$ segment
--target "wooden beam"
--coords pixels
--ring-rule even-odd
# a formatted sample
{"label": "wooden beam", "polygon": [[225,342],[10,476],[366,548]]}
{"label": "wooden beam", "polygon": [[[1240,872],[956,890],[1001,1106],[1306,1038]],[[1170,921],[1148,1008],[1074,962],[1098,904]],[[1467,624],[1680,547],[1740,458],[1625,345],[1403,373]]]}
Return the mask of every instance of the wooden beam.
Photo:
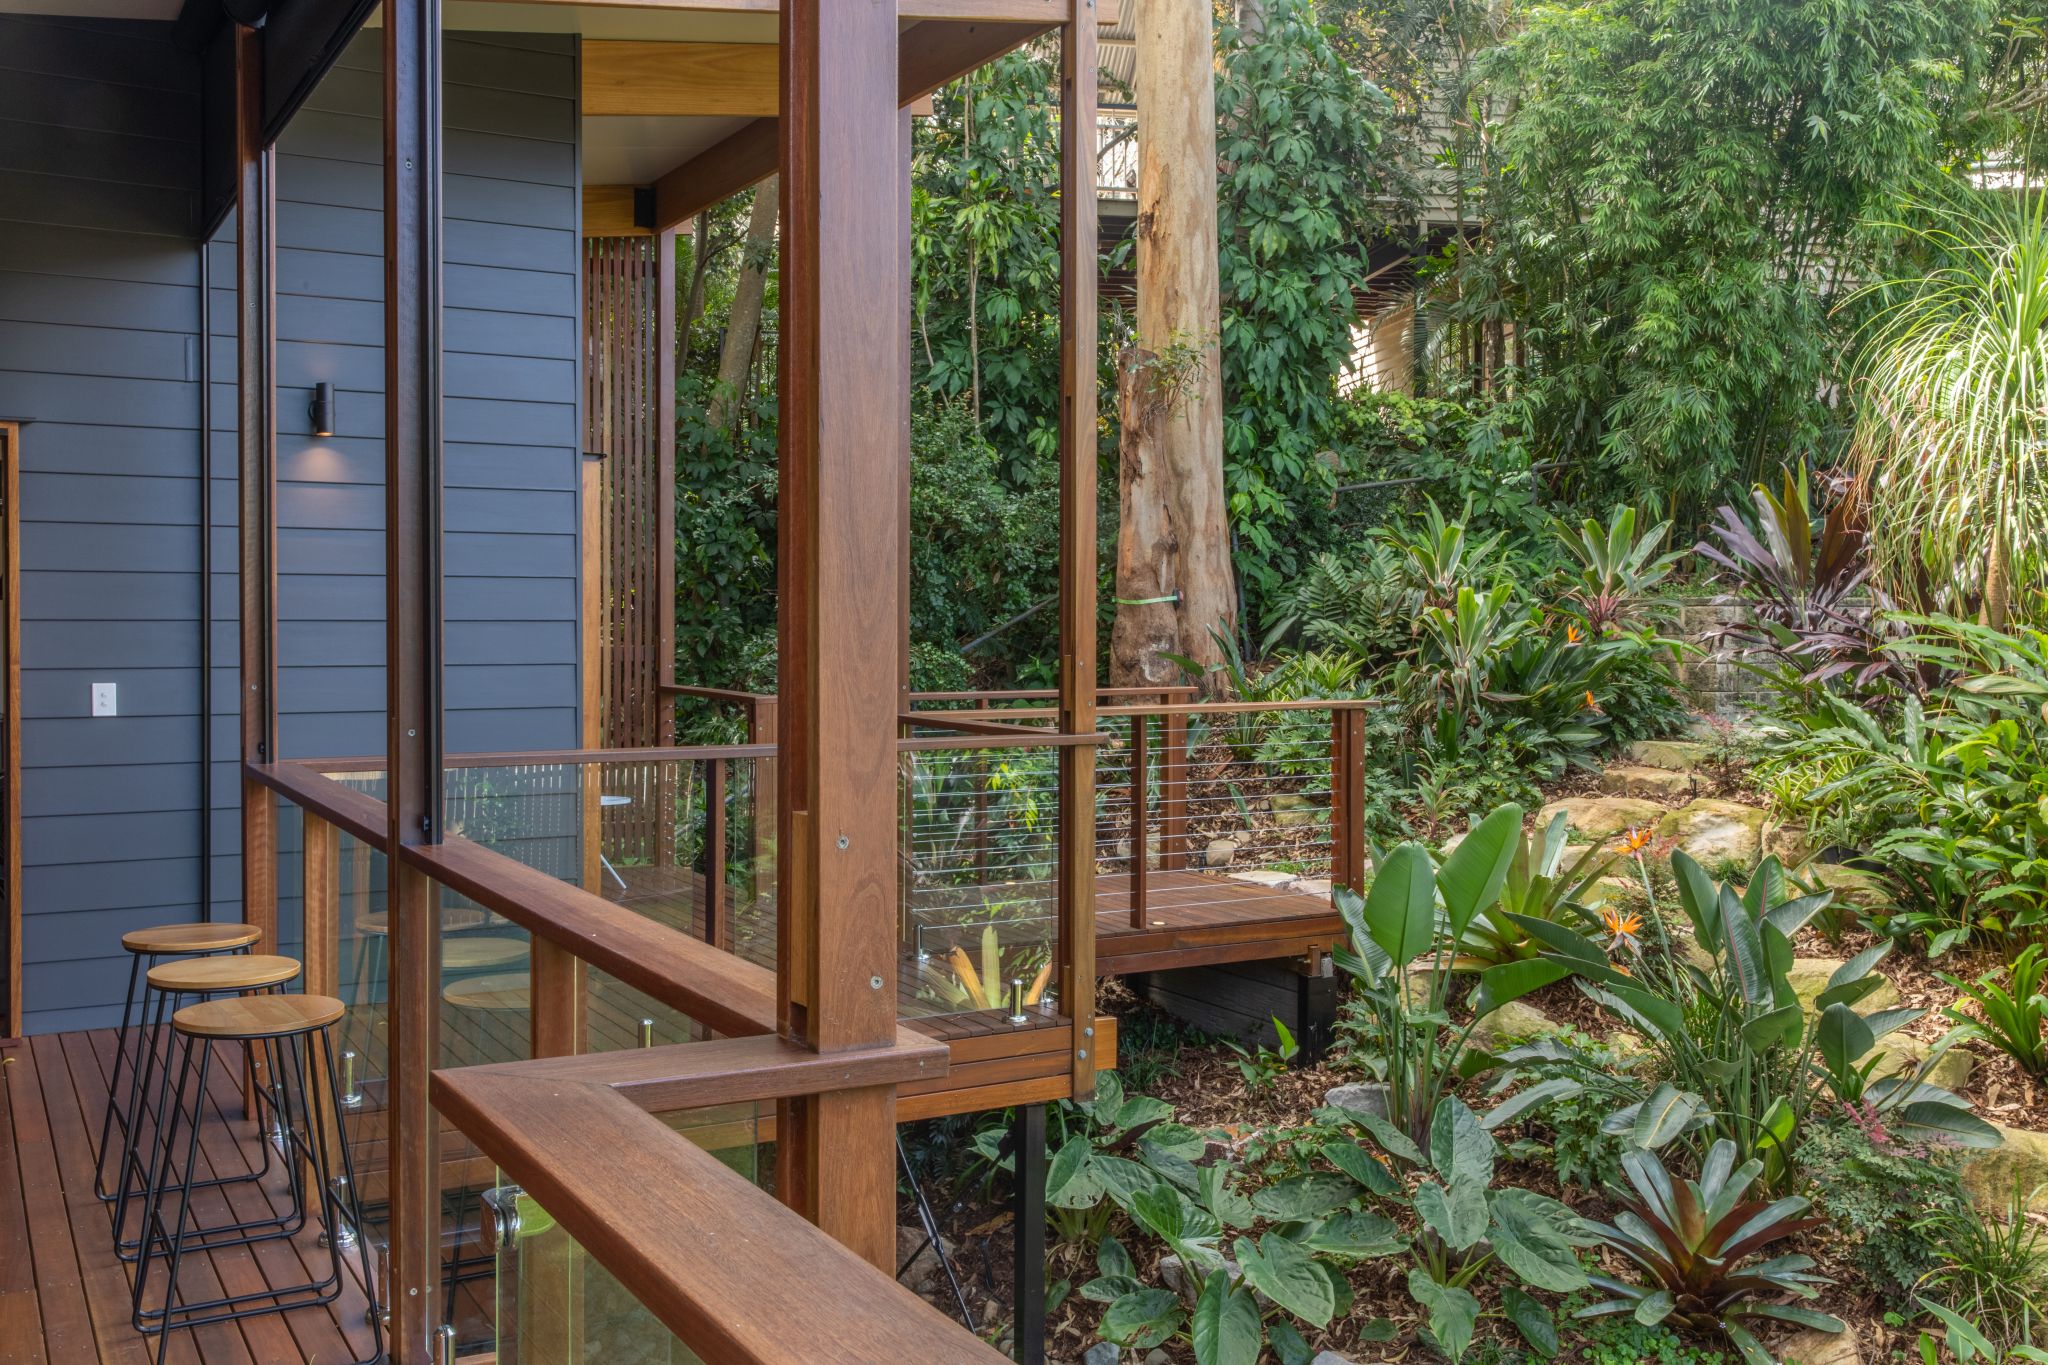
{"label": "wooden beam", "polygon": [[585,39],[581,45],[582,94],[581,113],[586,116],[729,116],[774,117],[779,111],[777,88],[778,48],[772,43],[668,42]]}
{"label": "wooden beam", "polygon": [[[1061,85],[1061,339],[1059,631],[1060,653],[1058,727],[1067,733],[1086,734],[1097,729],[1097,353],[1098,211],[1095,194],[1097,115],[1097,25],[1090,21],[1097,0],[1071,0],[1073,20],[1063,29]],[[1060,961],[1060,1009],[1074,1020],[1071,1060],[1071,1098],[1084,1101],[1094,1094],[1098,1050],[1094,1040],[1096,951],[1095,748],[1079,745],[1059,750],[1057,903]]]}
{"label": "wooden beam", "polygon": [[[792,0],[782,14],[781,234],[779,652],[782,740],[778,854],[778,991],[782,1033],[823,1053],[877,1046],[895,1037],[897,997],[897,670],[905,644],[895,581],[899,527],[900,367],[909,363],[905,312],[892,304],[899,278],[899,178],[898,22],[892,0]],[[880,1267],[895,1270],[894,1090],[880,1085],[786,1103],[778,1128],[778,1194],[839,1241]]]}
{"label": "wooden beam", "polygon": [[[0,781],[11,798],[7,803],[4,830],[0,830],[0,875],[4,875],[7,893],[3,910],[5,997],[0,1014],[0,1039],[21,1039],[23,1026],[22,949],[23,896],[22,887],[23,848],[20,803],[22,757],[21,734],[19,516],[20,425],[14,422],[0,422],[0,538],[0,582],[10,586],[0,607],[0,632],[4,632],[5,671],[0,700],[10,721],[0,735]],[[211,433],[202,432],[202,451]]]}
{"label": "wooden beam", "polygon": [[582,219],[581,236],[588,237],[643,236],[651,234],[651,229],[640,222],[637,213],[637,199],[641,187],[626,185],[585,185],[582,189]]}
{"label": "wooden beam", "polygon": [[[727,138],[668,172],[656,183],[655,230],[666,230],[776,173],[781,143],[773,117],[757,118]],[[898,105],[916,105],[942,86],[1012,50],[1053,27],[1044,23],[968,23],[927,21],[902,31],[897,45]]]}

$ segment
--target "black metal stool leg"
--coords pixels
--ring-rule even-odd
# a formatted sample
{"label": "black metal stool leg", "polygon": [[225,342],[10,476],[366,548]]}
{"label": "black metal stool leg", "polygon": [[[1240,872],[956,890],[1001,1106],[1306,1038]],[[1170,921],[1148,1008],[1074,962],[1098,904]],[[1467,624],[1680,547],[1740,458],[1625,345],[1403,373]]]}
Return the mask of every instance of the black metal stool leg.
{"label": "black metal stool leg", "polygon": [[[156,1134],[156,1150],[151,1162],[135,1247],[131,1308],[132,1323],[139,1332],[151,1331],[146,1319],[164,1316],[161,1312],[142,1308],[153,1260],[159,1247],[169,1248],[161,1233],[162,1204],[169,1185],[171,1156],[184,1110],[184,1096],[193,1066],[192,1041],[185,1039],[178,1062],[175,1101],[171,1094],[171,1064],[167,1057]],[[175,1271],[166,1291],[166,1304],[175,1300]],[[181,1192],[180,1224],[188,1197]]]}
{"label": "black metal stool leg", "polygon": [[[143,955],[131,953],[131,969],[124,1001],[124,1011],[117,1037],[116,1060],[109,1079],[107,1100],[96,1155],[94,1195],[102,1203],[115,1202],[116,1193],[106,1187],[105,1168],[122,1073],[127,1057],[132,1018],[138,1026],[136,988],[144,969]],[[128,1128],[133,1126],[135,1080],[140,1064],[140,1057],[130,1068],[131,1090],[127,1120],[124,1124],[124,1147]],[[122,1177],[125,1182],[125,1163]]]}
{"label": "black metal stool leg", "polygon": [[[307,1108],[311,1143],[337,1285],[345,1274],[343,1226],[345,1222],[358,1257],[364,1291],[369,1305],[368,1318],[372,1331],[371,1353],[353,1365],[372,1365],[384,1357],[382,1328],[368,1238],[356,1200],[353,1164],[346,1133],[342,1125],[343,1109],[334,1056],[334,1035],[328,1027],[318,1031],[318,1044],[325,1081],[326,1122],[317,1122],[310,1084]],[[339,1152],[341,1183],[337,1192],[326,1141],[331,1132]]]}

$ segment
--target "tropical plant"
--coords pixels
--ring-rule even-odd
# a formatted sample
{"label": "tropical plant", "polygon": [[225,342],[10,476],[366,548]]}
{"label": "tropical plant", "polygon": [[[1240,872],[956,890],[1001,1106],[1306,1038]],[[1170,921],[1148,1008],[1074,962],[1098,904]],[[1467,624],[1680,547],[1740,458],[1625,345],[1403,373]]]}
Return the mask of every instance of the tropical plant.
{"label": "tropical plant", "polygon": [[1944,1307],[1967,1317],[1981,1337],[2000,1350],[2048,1344],[2048,1234],[2030,1215],[2030,1205],[2043,1189],[2028,1191],[2015,1183],[2002,1212],[1988,1212],[1971,1204],[1941,1209],[1913,1224],[1928,1241],[1941,1264],[1922,1278],[1921,1286]]}
{"label": "tropical plant", "polygon": [[[1494,906],[1508,877],[1521,831],[1523,809],[1510,803],[1484,817],[1438,867],[1422,844],[1406,841],[1375,861],[1376,872],[1363,896],[1339,887],[1334,897],[1351,942],[1334,950],[1336,964],[1356,981],[1377,1050],[1362,1060],[1387,1089],[1387,1116],[1416,1152],[1427,1141],[1434,1114],[1458,1072],[1459,1058],[1476,1023],[1502,1005],[1564,977],[1570,968],[1544,959],[1508,961],[1485,969],[1468,1004],[1473,1016],[1461,1029],[1452,1024],[1447,1003],[1456,948],[1479,913]],[[1543,1098],[1525,1092],[1488,1118],[1496,1124]]]}
{"label": "tropical plant", "polygon": [[1793,1196],[1773,1201],[1742,1198],[1764,1173],[1764,1162],[1753,1158],[1737,1167],[1737,1144],[1722,1138],[1709,1149],[1698,1181],[1674,1179],[1657,1153],[1637,1150],[1623,1158],[1623,1167],[1636,1198],[1616,1194],[1623,1211],[1613,1224],[1592,1224],[1601,1244],[1637,1265],[1649,1278],[1640,1284],[1601,1275],[1591,1277],[1595,1287],[1613,1296],[1580,1311],[1581,1318],[1626,1312],[1649,1326],[1669,1322],[1697,1331],[1718,1331],[1726,1335],[1751,1365],[1777,1365],[1749,1328],[1751,1319],[1769,1319],[1827,1332],[1845,1331],[1845,1324],[1831,1315],[1775,1300],[1782,1295],[1811,1300],[1825,1279],[1812,1273],[1815,1261],[1802,1254],[1781,1255],[1749,1265],[1747,1259],[1773,1243],[1824,1225],[1823,1218],[1801,1217],[1810,1201]]}
{"label": "tropical plant", "polygon": [[1915,222],[1894,225],[1920,253],[1908,274],[1869,287],[1876,308],[1861,336],[1853,458],[1871,505],[1871,551],[1878,576],[1892,594],[1925,610],[1982,613],[1987,624],[1998,628],[2034,609],[2027,597],[2048,587],[2048,285],[2048,192],[1970,191],[1959,188],[1906,205]]}
{"label": "tropical plant", "polygon": [[1668,520],[1636,535],[1637,513],[1634,507],[1616,507],[1605,526],[1589,517],[1575,530],[1563,521],[1556,524],[1555,534],[1578,565],[1577,581],[1566,592],[1567,609],[1580,616],[1592,636],[1600,637],[1635,627],[1658,624],[1665,606],[1656,592],[1683,555],[1678,551],[1661,554],[1672,526]]}
{"label": "tropical plant", "polygon": [[1569,843],[1569,813],[1559,810],[1546,826],[1520,834],[1496,904],[1476,913],[1458,943],[1453,968],[1479,969],[1505,962],[1538,957],[1541,947],[1517,921],[1517,916],[1559,923],[1596,924],[1596,918],[1581,900],[1623,855],[1605,852],[1606,839],[1575,847]]}
{"label": "tropical plant", "polygon": [[1890,1298],[1908,1294],[1940,1260],[1934,1244],[1899,1215],[1901,1209],[1962,1211],[1967,1201],[1959,1178],[1962,1151],[1942,1144],[1912,1144],[1897,1141],[1877,1123],[1865,1121],[1853,1109],[1839,1118],[1813,1125],[1801,1143],[1801,1162],[1821,1211],[1847,1243],[1846,1258],[1868,1285]]}
{"label": "tropical plant", "polygon": [[1349,1310],[1353,1294],[1341,1264],[1398,1253],[1405,1244],[1391,1220],[1353,1208],[1363,1190],[1347,1176],[1324,1172],[1281,1181],[1246,1195],[1228,1162],[1200,1167],[1153,1156],[1165,1175],[1119,1199],[1136,1224],[1163,1241],[1180,1261],[1181,1291],[1143,1286],[1121,1244],[1106,1240],[1098,1257],[1099,1277],[1081,1287],[1082,1297],[1109,1304],[1098,1330],[1105,1340],[1145,1351],[1177,1338],[1188,1342],[1198,1365],[1254,1365],[1269,1344],[1283,1360],[1306,1361],[1310,1356],[1295,1320],[1319,1329]]}
{"label": "tropical plant", "polygon": [[[2001,1349],[1982,1333],[1975,1324],[1950,1309],[1921,1297],[1917,1300],[1922,1308],[1940,1320],[1946,1330],[1943,1342],[1961,1365],[1974,1365],[1981,1360],[1987,1365],[2010,1365],[2014,1362],[2026,1362],[2030,1365],[2048,1365],[2048,1350],[2026,1345],[2017,1346],[2008,1351]],[[1940,1347],[1932,1335],[1923,1331],[1917,1343],[1921,1365],[1939,1365]]]}
{"label": "tropical plant", "polygon": [[1646,910],[1648,932],[1624,925],[1605,946],[1558,924],[1526,918],[1518,922],[1547,947],[1543,960],[1576,973],[1585,994],[1643,1038],[1657,1060],[1658,1084],[1645,1096],[1640,1082],[1581,1067],[1583,1084],[1613,1094],[1618,1105],[1609,1125],[1641,1147],[1658,1149],[1689,1133],[1731,1141],[1744,1161],[1756,1159],[1770,1189],[1789,1184],[1803,1127],[1820,1102],[1861,1104],[1885,1118],[1903,1139],[1995,1147],[1998,1131],[1968,1111],[1967,1102],[1926,1082],[1927,1072],[1957,1036],[1953,1030],[1911,1074],[1875,1077],[1881,1039],[1926,1012],[1898,1008],[1863,1015],[1850,1008],[1884,984],[1874,970],[1893,946],[1882,942],[1841,964],[1808,1007],[1791,984],[1792,936],[1828,904],[1830,893],[1793,895],[1778,860],[1767,857],[1740,891],[1734,883],[1716,884],[1694,858],[1677,849],[1671,867],[1698,957],[1690,957],[1674,944],[1653,896]]}
{"label": "tropical plant", "polygon": [[1278,1044],[1277,1050],[1260,1044],[1250,1048],[1229,1039],[1221,1040],[1234,1057],[1234,1063],[1244,1083],[1246,1095],[1255,1097],[1271,1092],[1301,1049],[1291,1030],[1275,1016],[1271,1020]]}
{"label": "tropical plant", "polygon": [[2031,1076],[2048,1078],[2048,991],[2044,991],[2044,980],[2048,980],[2048,961],[2040,944],[2029,945],[2001,971],[1988,972],[1969,983],[1944,974],[1942,978],[1976,1009],[1972,1015],[1951,1004],[1942,1013],[1965,1029],[1969,1037],[1984,1041],[2007,1053]]}
{"label": "tropical plant", "polygon": [[1882,681],[1911,687],[1917,680],[1883,649],[1885,632],[1872,604],[1859,593],[1868,580],[1861,495],[1853,484],[1835,491],[1816,536],[1812,510],[1814,497],[1804,464],[1784,469],[1778,491],[1761,482],[1752,489],[1749,510],[1724,503],[1710,532],[1721,543],[1701,540],[1694,551],[1728,575],[1733,597],[1744,606],[1749,619],[1717,629],[1710,637],[1737,648],[1752,666],[1773,663],[1807,687],[1845,676],[1863,689]]}
{"label": "tropical plant", "polygon": [[[1407,1282],[1411,1296],[1425,1314],[1432,1337],[1447,1358],[1458,1362],[1470,1344],[1481,1306],[1471,1288],[1483,1271],[1497,1262],[1528,1287],[1565,1294],[1589,1284],[1576,1250],[1594,1243],[1575,1213],[1558,1201],[1525,1189],[1493,1186],[1497,1146],[1485,1123],[1454,1095],[1439,1100],[1429,1120],[1426,1143],[1418,1144],[1406,1132],[1368,1111],[1349,1115],[1393,1162],[1419,1173],[1416,1179],[1398,1181],[1381,1160],[1357,1144],[1325,1144],[1322,1155],[1378,1195],[1407,1204],[1417,1221]],[[1549,1310],[1512,1286],[1502,1294],[1506,1314],[1532,1344],[1555,1346],[1556,1332]]]}

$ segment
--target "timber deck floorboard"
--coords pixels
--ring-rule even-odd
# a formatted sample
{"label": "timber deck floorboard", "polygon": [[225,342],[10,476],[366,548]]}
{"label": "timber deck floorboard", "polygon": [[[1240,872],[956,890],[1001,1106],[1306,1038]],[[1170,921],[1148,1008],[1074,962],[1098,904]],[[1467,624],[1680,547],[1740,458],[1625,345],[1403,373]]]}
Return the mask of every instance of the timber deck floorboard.
{"label": "timber deck floorboard", "polygon": [[[96,1145],[114,1047],[113,1031],[38,1036],[0,1051],[0,1307],[0,1365],[142,1365],[153,1358],[154,1339],[135,1333],[130,1323],[130,1271],[115,1257],[108,1210],[93,1195]],[[279,1361],[338,1362],[368,1352],[367,1297],[352,1268],[338,1302],[172,1333],[166,1359],[179,1365],[268,1365]],[[327,1263],[316,1223],[292,1238],[189,1256],[180,1277],[185,1297],[200,1298],[301,1282]],[[256,1138],[241,1109],[239,1048],[224,1045],[215,1059],[201,1141],[201,1176],[249,1171]],[[195,1209],[210,1219],[264,1215],[286,1208],[285,1166],[277,1161],[265,1182],[209,1191],[195,1200]],[[152,1297],[162,1290],[162,1272],[152,1275]]]}

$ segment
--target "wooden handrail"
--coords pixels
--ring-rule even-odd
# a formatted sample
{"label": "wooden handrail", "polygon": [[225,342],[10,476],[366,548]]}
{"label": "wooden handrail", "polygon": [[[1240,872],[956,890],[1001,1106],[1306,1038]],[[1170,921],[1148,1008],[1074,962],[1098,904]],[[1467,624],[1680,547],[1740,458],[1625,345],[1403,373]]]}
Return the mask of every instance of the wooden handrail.
{"label": "wooden handrail", "polygon": [[604,1086],[616,1091],[647,1112],[661,1113],[824,1093],[837,1090],[942,1079],[948,1071],[950,1050],[944,1042],[901,1027],[892,1046],[821,1054],[777,1036],[761,1035],[573,1056],[487,1064],[459,1069],[467,1085],[501,1078],[522,1081],[544,1080],[562,1086]]}
{"label": "wooden handrail", "polygon": [[776,694],[755,693],[736,689],[719,688],[670,682],[661,682],[658,689],[664,694],[695,697],[708,700],[715,700],[750,708],[764,700],[773,701]]}
{"label": "wooden handrail", "polygon": [[293,762],[244,763],[244,776],[289,800],[303,810],[310,811],[380,851],[386,847],[388,836],[384,803],[362,791],[326,777],[312,767]]}
{"label": "wooden handrail", "polygon": [[[445,770],[529,765],[652,762],[696,762],[718,760],[775,758],[778,749],[771,743],[721,745],[567,749],[450,754],[446,757]],[[378,756],[352,756],[292,760],[275,766],[297,766],[318,774],[383,771],[385,759]]]}
{"label": "wooden handrail", "polygon": [[[911,692],[911,702],[935,701],[1053,700],[1059,695],[1055,688],[1000,690]],[[1157,687],[1103,687],[1096,690],[1096,697],[1194,695],[1200,690],[1190,684]]]}
{"label": "wooden handrail", "polygon": [[920,1360],[997,1363],[1005,1357],[608,1084],[573,1084],[551,1075],[522,1075],[516,1066],[434,1072],[430,1098],[482,1151],[690,1349],[714,1365],[803,1361],[872,1362]]}
{"label": "wooden handrail", "polygon": [[[1375,699],[1339,698],[1284,700],[1257,702],[1212,702],[1104,705],[1097,709],[1098,718],[1252,714],[1272,712],[1371,710],[1382,704]],[[931,715],[942,715],[961,720],[1039,720],[1057,718],[1057,712],[1054,708],[1020,707],[1016,708],[986,708],[938,713],[912,711],[911,716],[923,724]]]}

